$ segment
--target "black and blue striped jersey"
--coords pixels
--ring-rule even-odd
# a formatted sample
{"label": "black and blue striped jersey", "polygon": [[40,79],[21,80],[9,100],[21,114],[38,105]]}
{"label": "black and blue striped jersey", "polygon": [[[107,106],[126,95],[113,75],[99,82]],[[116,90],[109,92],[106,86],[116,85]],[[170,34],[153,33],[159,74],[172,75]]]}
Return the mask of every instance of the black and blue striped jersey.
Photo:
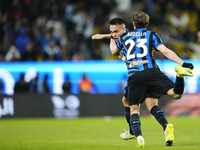
{"label": "black and blue striped jersey", "polygon": [[117,44],[117,48],[118,50],[122,50],[123,54],[125,55],[127,60],[128,76],[130,76],[136,72],[146,70],[144,69],[158,68],[158,66],[155,61],[153,54],[154,50],[155,49],[160,45],[164,43],[162,41],[158,34],[149,30],[147,30],[143,28],[140,28],[138,29],[124,33],[120,36]]}

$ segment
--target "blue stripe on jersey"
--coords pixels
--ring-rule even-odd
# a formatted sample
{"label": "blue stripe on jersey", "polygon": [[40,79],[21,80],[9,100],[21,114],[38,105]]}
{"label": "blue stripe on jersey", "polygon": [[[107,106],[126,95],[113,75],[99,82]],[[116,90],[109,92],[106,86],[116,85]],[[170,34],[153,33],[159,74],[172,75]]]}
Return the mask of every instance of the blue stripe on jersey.
{"label": "blue stripe on jersey", "polygon": [[[158,68],[158,65],[157,65],[153,56],[153,49],[156,48],[163,43],[158,34],[154,32],[152,32],[148,30],[143,29],[139,28],[141,29],[138,29],[124,33],[120,36],[117,46],[118,49],[121,50],[123,49],[123,53],[127,58],[128,73],[129,75],[130,76],[136,72],[138,71],[142,71],[148,69],[154,68]],[[133,61],[145,62],[148,61],[148,63],[138,64],[140,65],[130,67],[130,65],[132,62]]]}
{"label": "blue stripe on jersey", "polygon": [[120,46],[119,48],[118,43],[122,43],[121,38],[118,39],[117,48],[118,50],[122,50],[124,48]]}

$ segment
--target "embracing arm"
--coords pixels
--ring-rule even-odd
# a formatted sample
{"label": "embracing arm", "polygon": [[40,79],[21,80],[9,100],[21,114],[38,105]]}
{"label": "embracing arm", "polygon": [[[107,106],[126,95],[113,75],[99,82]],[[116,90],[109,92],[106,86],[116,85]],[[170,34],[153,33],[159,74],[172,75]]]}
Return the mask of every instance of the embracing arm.
{"label": "embracing arm", "polygon": [[116,46],[117,46],[115,40],[114,39],[110,39],[110,49],[113,56],[119,55],[120,50],[118,50]]}
{"label": "embracing arm", "polygon": [[166,47],[162,44],[163,45],[159,45],[157,48],[157,50],[158,50],[164,54],[167,58],[181,65],[182,66],[184,62],[179,56],[176,56],[178,55],[171,50]]}
{"label": "embracing arm", "polygon": [[95,40],[104,39],[105,38],[110,39],[111,38],[111,34],[96,34],[92,36],[92,39]]}

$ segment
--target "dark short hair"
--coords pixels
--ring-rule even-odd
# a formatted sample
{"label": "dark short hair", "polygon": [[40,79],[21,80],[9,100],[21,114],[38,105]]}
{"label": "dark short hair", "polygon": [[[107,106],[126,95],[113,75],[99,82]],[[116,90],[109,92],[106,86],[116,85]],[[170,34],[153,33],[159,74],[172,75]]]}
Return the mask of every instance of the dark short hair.
{"label": "dark short hair", "polygon": [[114,18],[110,21],[110,25],[117,25],[117,24],[121,25],[125,25],[125,21],[121,18]]}

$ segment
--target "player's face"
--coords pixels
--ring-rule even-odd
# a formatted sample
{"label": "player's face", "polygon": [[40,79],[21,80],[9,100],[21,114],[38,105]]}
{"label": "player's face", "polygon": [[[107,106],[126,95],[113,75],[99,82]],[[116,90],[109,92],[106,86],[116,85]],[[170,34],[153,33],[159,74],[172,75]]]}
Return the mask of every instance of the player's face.
{"label": "player's face", "polygon": [[112,36],[116,42],[118,42],[118,38],[120,37],[122,33],[126,32],[126,27],[125,29],[124,25],[120,25],[119,24],[115,25],[110,25],[110,31]]}

